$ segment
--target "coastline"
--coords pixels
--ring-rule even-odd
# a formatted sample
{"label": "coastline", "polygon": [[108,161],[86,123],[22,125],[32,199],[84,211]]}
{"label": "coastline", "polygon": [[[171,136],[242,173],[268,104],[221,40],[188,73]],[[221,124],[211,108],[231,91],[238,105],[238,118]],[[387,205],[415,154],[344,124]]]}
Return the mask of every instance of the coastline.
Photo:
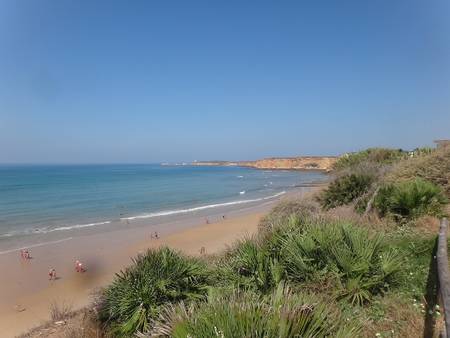
{"label": "coastline", "polygon": [[196,161],[188,164],[192,166],[229,166],[267,170],[292,170],[313,171],[330,172],[338,158],[337,156],[295,156],[293,157],[273,157],[247,161]]}
{"label": "coastline", "polygon": [[283,191],[270,195],[253,199],[244,197],[238,200],[193,206],[177,209],[165,209],[153,212],[122,216],[115,219],[103,220],[91,223],[60,226],[52,229],[44,230],[38,229],[34,230],[27,230],[21,233],[15,234],[8,234],[0,236],[0,256],[23,249],[29,249],[66,240],[70,238],[88,234],[92,235],[109,231],[114,231],[126,228],[141,227],[160,227],[164,225],[186,220],[186,218],[197,218],[196,223],[202,222],[206,217],[217,216],[224,213],[231,212],[275,200],[286,195],[291,194],[293,190],[300,189],[307,189],[317,185],[314,183],[307,183],[296,187],[287,191]]}
{"label": "coastline", "polygon": [[[148,248],[166,245],[191,255],[198,255],[202,246],[208,254],[220,252],[238,238],[256,233],[259,221],[279,200],[300,196],[314,188],[299,188],[272,200],[268,200],[257,204],[226,211],[226,219],[222,218],[225,210],[215,210],[207,214],[209,224],[205,223],[204,214],[187,215],[183,217],[174,218],[165,223],[150,224],[123,228],[106,232],[94,233],[87,232],[78,236],[63,238],[47,244],[34,247],[31,251],[32,260],[23,262],[16,250],[0,255],[0,263],[6,272],[0,276],[1,287],[0,292],[0,326],[6,336],[18,335],[49,320],[49,308],[52,302],[72,304],[74,310],[87,305],[91,302],[91,295],[98,288],[108,284],[119,270],[130,264],[130,258]],[[88,271],[83,274],[77,274],[74,270],[74,263],[77,259],[82,260]],[[49,268],[55,268],[60,279],[49,283],[47,273]],[[160,239],[149,239],[152,231],[159,231]]]}
{"label": "coastline", "polygon": [[136,226],[158,225],[169,217],[173,220],[183,219],[185,214],[195,213],[207,217],[211,212],[224,213],[237,207],[254,205],[263,201],[276,198],[280,194],[289,193],[299,187],[305,187],[327,180],[328,175],[320,172],[300,172],[296,170],[263,170],[255,168],[164,168],[159,165],[124,165],[88,166],[19,167],[2,171],[0,185],[4,185],[0,207],[0,256],[10,251],[22,248],[30,248],[39,243],[56,241],[81,234],[91,234]]}

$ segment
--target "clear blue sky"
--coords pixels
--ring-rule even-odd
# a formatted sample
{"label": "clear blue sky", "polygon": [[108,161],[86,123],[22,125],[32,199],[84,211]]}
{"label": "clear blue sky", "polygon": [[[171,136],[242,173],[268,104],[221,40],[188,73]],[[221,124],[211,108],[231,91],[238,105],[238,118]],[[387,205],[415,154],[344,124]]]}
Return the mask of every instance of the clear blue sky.
{"label": "clear blue sky", "polygon": [[449,0],[311,1],[133,1],[0,0],[0,162],[61,163],[188,161],[198,159],[250,159],[272,156],[337,154],[370,146],[390,146],[406,148],[432,144],[432,139],[450,137],[450,4]]}

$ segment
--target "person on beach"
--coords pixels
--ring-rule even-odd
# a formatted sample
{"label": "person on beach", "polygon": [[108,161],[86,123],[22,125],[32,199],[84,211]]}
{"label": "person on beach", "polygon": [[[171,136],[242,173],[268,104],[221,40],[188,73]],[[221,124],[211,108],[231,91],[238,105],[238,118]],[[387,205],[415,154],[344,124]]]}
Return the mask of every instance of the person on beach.
{"label": "person on beach", "polygon": [[82,263],[78,260],[76,260],[75,264],[75,268],[76,272],[82,273],[86,271],[85,270]]}
{"label": "person on beach", "polygon": [[208,223],[209,225],[209,219],[207,218],[205,220],[207,225]]}
{"label": "person on beach", "polygon": [[21,258],[24,259],[30,259],[30,255],[28,250],[27,249],[23,249],[19,252],[21,253]]}
{"label": "person on beach", "polygon": [[159,235],[155,230],[154,237],[155,239],[159,239]]}
{"label": "person on beach", "polygon": [[53,268],[52,267],[49,271],[49,280],[56,280],[56,270]]}

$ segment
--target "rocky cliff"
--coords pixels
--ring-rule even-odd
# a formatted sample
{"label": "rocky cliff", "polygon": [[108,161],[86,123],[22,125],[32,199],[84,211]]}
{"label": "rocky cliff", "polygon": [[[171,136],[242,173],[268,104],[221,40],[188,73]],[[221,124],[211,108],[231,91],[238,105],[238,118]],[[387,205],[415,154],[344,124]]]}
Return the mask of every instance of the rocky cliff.
{"label": "rocky cliff", "polygon": [[303,156],[301,157],[277,158],[269,158],[253,161],[241,161],[237,162],[217,161],[204,161],[191,163],[192,165],[207,166],[240,166],[271,170],[279,169],[288,170],[321,170],[330,171],[334,163],[337,159],[337,157],[325,156],[311,156],[307,157]]}

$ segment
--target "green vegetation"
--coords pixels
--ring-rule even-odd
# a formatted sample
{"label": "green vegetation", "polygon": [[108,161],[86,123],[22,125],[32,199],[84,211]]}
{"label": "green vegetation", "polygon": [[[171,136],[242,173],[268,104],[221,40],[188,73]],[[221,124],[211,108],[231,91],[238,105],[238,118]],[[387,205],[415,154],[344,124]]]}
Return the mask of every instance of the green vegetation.
{"label": "green vegetation", "polygon": [[278,337],[282,338],[295,337],[323,337],[327,336],[340,337],[347,337],[358,332],[354,324],[339,324],[345,321],[337,311],[333,311],[331,306],[325,302],[318,302],[317,297],[300,293],[293,292],[281,284],[272,294],[262,297],[250,292],[234,292],[230,294],[211,296],[206,303],[193,307],[186,307],[184,304],[178,307],[170,307],[152,332],[154,336],[163,335],[177,338],[194,337]]}
{"label": "green vegetation", "polygon": [[[124,337],[138,336],[207,337],[341,337],[356,336],[371,337],[418,336],[423,334],[424,315],[439,317],[439,311],[434,305],[432,296],[435,291],[428,276],[434,262],[435,232],[431,235],[416,227],[417,219],[423,215],[440,216],[444,214],[448,184],[448,159],[449,150],[418,149],[412,153],[396,150],[376,148],[350,155],[338,161],[336,179],[315,198],[280,203],[261,223],[258,235],[251,238],[242,239],[221,255],[204,260],[189,258],[165,248],[151,251],[135,260],[131,267],[117,275],[113,283],[101,293],[100,318],[113,336]],[[335,212],[348,205],[365,212],[363,216],[357,214],[349,207],[345,218]]]}
{"label": "green vegetation", "polygon": [[293,285],[305,282],[321,284],[326,280],[335,282],[335,297],[345,299],[356,304],[362,304],[370,300],[372,296],[377,294],[396,284],[396,276],[400,269],[402,259],[400,254],[387,246],[382,235],[370,234],[368,230],[359,228],[347,223],[335,222],[328,220],[298,218],[293,220],[285,228],[278,228],[273,233],[264,235],[263,239],[242,241],[221,260],[218,265],[223,284],[228,285],[232,284],[239,289],[250,289],[265,293],[282,281],[287,281]]}
{"label": "green vegetation", "polygon": [[393,217],[398,220],[417,218],[424,215],[442,216],[443,212],[442,210],[447,201],[440,187],[419,178],[416,179],[383,186],[379,191],[375,200],[375,206],[382,216],[388,215]]}
{"label": "green vegetation", "polygon": [[354,201],[365,194],[369,191],[375,179],[376,178],[372,175],[357,173],[352,173],[336,178],[323,192],[319,197],[319,201],[324,209],[328,209],[343,205],[346,205]]}
{"label": "green vegetation", "polygon": [[372,296],[396,284],[396,276],[401,266],[401,255],[396,251],[389,248],[381,235],[372,235],[366,230],[347,224],[326,224],[313,225],[298,235],[290,233],[283,241],[282,258],[289,279],[298,282],[307,280],[319,282],[325,278],[336,282],[336,297],[345,299],[352,303],[361,305],[370,300]]}
{"label": "green vegetation", "polygon": [[406,157],[408,153],[400,149],[374,148],[370,148],[365,150],[353,153],[346,154],[338,159],[334,166],[335,170],[353,169],[358,167],[365,163],[386,164],[391,164],[401,159]]}
{"label": "green vegetation", "polygon": [[336,177],[323,192],[319,195],[318,199],[323,209],[327,210],[341,206],[352,205],[357,213],[364,214],[371,211],[377,211],[379,216],[384,217],[388,216],[402,222],[417,218],[424,215],[443,216],[443,206],[447,201],[443,195],[450,197],[450,147],[444,147],[440,149],[418,148],[411,152],[406,152],[394,149],[373,148],[341,157],[336,163]]}
{"label": "green vegetation", "polygon": [[167,248],[155,250],[149,250],[145,255],[141,255],[133,260],[133,265],[118,274],[112,284],[102,293],[100,317],[111,329],[116,336],[128,336],[138,331],[145,331],[150,328],[149,324],[151,319],[159,315],[161,305],[182,300],[197,300],[205,298],[207,290],[207,270],[205,264],[196,259],[186,257]]}
{"label": "green vegetation", "polygon": [[232,250],[226,253],[222,259],[220,259],[217,265],[218,277],[217,282],[221,285],[232,285],[240,289],[254,289],[262,293],[268,292],[283,279],[283,268],[275,257],[272,256],[265,243],[260,243],[255,239],[247,239],[238,242]]}
{"label": "green vegetation", "polygon": [[441,187],[446,196],[450,198],[450,145],[430,152],[426,152],[422,155],[416,156],[405,161],[398,162],[386,176],[386,181],[393,183],[402,180],[411,180],[416,178],[420,178],[433,183],[438,186]]}

